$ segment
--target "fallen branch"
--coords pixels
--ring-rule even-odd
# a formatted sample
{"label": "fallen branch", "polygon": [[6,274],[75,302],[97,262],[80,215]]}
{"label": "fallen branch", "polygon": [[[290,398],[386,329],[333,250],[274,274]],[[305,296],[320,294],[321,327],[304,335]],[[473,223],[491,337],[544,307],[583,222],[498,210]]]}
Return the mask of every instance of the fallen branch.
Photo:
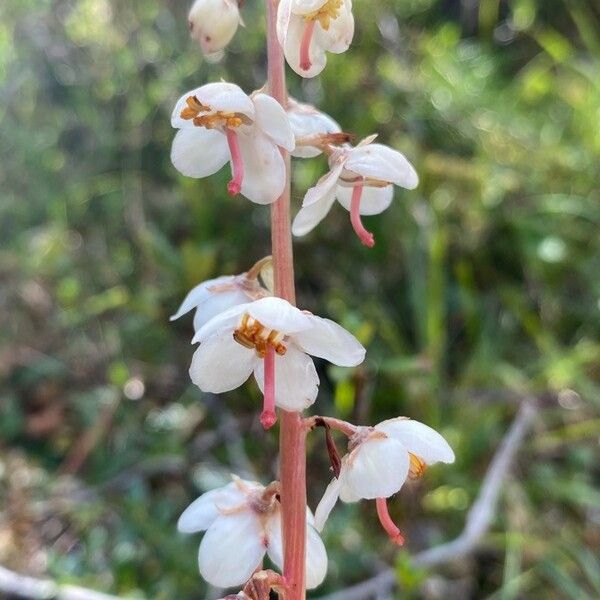
{"label": "fallen branch", "polygon": [[[467,515],[465,526],[461,534],[452,541],[415,554],[411,562],[416,567],[429,568],[451,562],[471,554],[492,525],[502,485],[531,426],[537,412],[535,402],[526,399],[522,404],[510,428],[500,444],[484,478],[478,495]],[[390,567],[367,581],[320,598],[319,600],[363,600],[379,597],[394,588],[397,582],[395,571]]]}

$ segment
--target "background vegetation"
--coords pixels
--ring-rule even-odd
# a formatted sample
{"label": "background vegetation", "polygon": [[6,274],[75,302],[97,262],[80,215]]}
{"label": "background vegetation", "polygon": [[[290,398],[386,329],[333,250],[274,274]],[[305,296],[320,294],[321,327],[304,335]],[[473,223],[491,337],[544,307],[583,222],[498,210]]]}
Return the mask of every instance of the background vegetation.
{"label": "background vegetation", "polygon": [[[403,598],[580,599],[599,597],[600,495],[593,485],[598,463],[600,347],[599,326],[600,13],[594,0],[355,1],[356,41],[346,55],[332,56],[323,77],[305,82],[289,76],[293,96],[317,104],[360,137],[379,131],[381,140],[407,153],[423,179],[416,192],[397,192],[393,207],[384,216],[366,219],[378,239],[374,251],[365,250],[352,235],[347,213],[339,206],[313,234],[295,243],[299,304],[339,321],[356,333],[368,348],[368,361],[354,372],[318,364],[322,382],[318,410],[370,424],[401,413],[427,422],[447,435],[458,455],[456,466],[431,469],[423,480],[403,490],[391,507],[407,532],[408,549],[397,554],[379,529],[371,503],[340,506],[324,532],[332,566],[320,595],[368,578],[385,562],[396,565]],[[191,318],[170,325],[168,319],[190,286],[219,274],[240,272],[269,251],[268,210],[226,195],[227,170],[205,181],[180,178],[169,162],[171,106],[183,90],[224,77],[249,90],[262,86],[266,74],[261,1],[247,0],[242,29],[221,64],[207,64],[187,37],[185,2],[138,0],[3,0],[0,9],[0,565],[112,592],[161,599],[210,597],[195,568],[199,537],[177,535],[174,524],[182,509],[202,491],[224,482],[232,470],[268,481],[275,475],[276,436],[263,434],[257,420],[259,395],[253,384],[218,398],[203,394],[189,383]],[[434,573],[410,568],[410,553],[457,536],[494,451],[524,396],[537,396],[541,411],[504,491],[493,530],[475,555]],[[310,441],[310,499],[313,509],[329,478],[320,434]],[[325,169],[323,160],[296,163],[294,203]]]}

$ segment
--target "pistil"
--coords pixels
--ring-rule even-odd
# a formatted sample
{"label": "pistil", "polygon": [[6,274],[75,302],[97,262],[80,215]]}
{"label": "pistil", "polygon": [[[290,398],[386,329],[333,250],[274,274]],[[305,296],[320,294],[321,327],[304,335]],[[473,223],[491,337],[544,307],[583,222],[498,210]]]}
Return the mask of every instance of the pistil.
{"label": "pistil", "polygon": [[351,207],[350,214],[352,227],[364,246],[373,247],[375,243],[373,234],[364,227],[361,220],[360,211],[360,204],[363,188],[362,184],[354,185],[351,200]]}
{"label": "pistil", "polygon": [[226,135],[231,157],[232,180],[228,183],[227,188],[229,195],[234,196],[240,192],[242,185],[244,174],[244,166],[237,133],[233,130],[229,128],[225,128]]}
{"label": "pistil", "polygon": [[376,501],[377,512],[380,523],[394,544],[401,546],[403,545],[405,540],[400,531],[393,521],[388,511],[387,502],[386,498],[377,498]]}
{"label": "pistil", "polygon": [[305,24],[300,46],[300,67],[302,70],[307,71],[311,68],[312,64],[310,57],[310,46],[312,39],[316,22],[314,19],[305,20]]}
{"label": "pistil", "polygon": [[275,423],[277,419],[275,408],[275,351],[272,345],[267,345],[264,361],[264,391],[263,410],[260,419],[262,425],[265,430],[270,429]]}

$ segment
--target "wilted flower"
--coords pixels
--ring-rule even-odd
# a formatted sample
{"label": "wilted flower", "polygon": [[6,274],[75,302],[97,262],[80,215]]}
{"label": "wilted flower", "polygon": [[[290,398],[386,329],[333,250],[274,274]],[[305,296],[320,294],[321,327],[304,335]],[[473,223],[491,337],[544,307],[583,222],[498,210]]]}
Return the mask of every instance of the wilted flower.
{"label": "wilted flower", "polygon": [[188,22],[191,36],[200,44],[203,53],[208,55],[216,53],[224,49],[233,38],[241,21],[237,0],[196,0],[190,10],[188,17]]}
{"label": "wilted flower", "polygon": [[218,171],[230,160],[233,179],[228,184],[229,195],[241,193],[253,202],[267,204],[274,202],[284,190],[286,179],[286,168],[279,147],[290,151],[294,149],[294,138],[287,115],[281,105],[267,94],[259,93],[249,97],[236,85],[224,82],[205,84],[185,94],[178,100],[172,115],[172,127],[179,129],[174,139],[171,152],[171,159],[175,167],[184,175],[197,178],[206,177]]}
{"label": "wilted flower", "polygon": [[307,234],[326,216],[336,199],[349,211],[353,228],[363,244],[371,247],[375,244],[373,235],[364,228],[360,216],[379,214],[390,206],[393,195],[393,184],[408,189],[414,189],[418,184],[418,176],[413,167],[403,154],[384,145],[372,143],[376,136],[370,136],[354,147],[345,146],[331,150],[329,161],[330,171],[320,179],[316,185],[308,190],[304,198],[303,205],[293,221],[293,234],[299,236]]}
{"label": "wilted flower", "polygon": [[326,52],[343,53],[348,49],[354,35],[354,23],[351,0],[280,0],[277,17],[277,35],[288,63],[295,72],[304,77],[309,78],[318,75],[326,65]]}
{"label": "wilted flower", "polygon": [[378,499],[378,513],[383,526],[394,540],[401,543],[402,537],[388,515],[385,499],[398,492],[408,477],[417,478],[423,474],[427,466],[437,462],[452,463],[455,458],[452,450],[444,438],[434,430],[422,423],[402,417],[385,421],[373,427],[357,427],[349,442],[349,453],[342,458],[339,476],[329,484],[315,512],[316,528],[321,531],[339,496],[343,502],[355,502],[361,499]]}
{"label": "wilted flower", "polygon": [[201,344],[194,354],[190,370],[192,381],[203,391],[217,393],[228,391],[240,386],[253,373],[259,387],[264,394],[264,405],[261,420],[266,429],[276,421],[275,405],[289,411],[302,411],[316,400],[319,382],[311,355],[320,357],[340,366],[355,366],[362,362],[366,351],[355,337],[334,322],[302,311],[279,297],[266,297],[253,302],[236,306],[220,314],[204,325],[196,334],[193,341]]}
{"label": "wilted flower", "polygon": [[176,313],[170,317],[171,321],[176,320],[191,310],[196,309],[194,316],[194,332],[199,329],[212,318],[231,307],[267,296],[271,293],[258,282],[258,275],[272,263],[271,257],[267,257],[257,262],[248,272],[237,275],[223,276],[200,283],[191,290],[184,299]]}
{"label": "wilted flower", "polygon": [[[233,482],[225,486],[205,493],[192,503],[183,513],[178,522],[178,530],[183,533],[206,531],[200,545],[198,558],[200,573],[206,581],[215,586],[222,587],[240,586],[246,582],[260,565],[266,553],[278,568],[283,568],[282,522],[280,502],[278,498],[279,484],[275,482],[266,487],[258,483],[243,480],[233,475]],[[312,514],[307,510],[306,564],[306,582],[308,588],[314,588],[322,582],[326,574],[328,561],[324,545],[314,525]]]}

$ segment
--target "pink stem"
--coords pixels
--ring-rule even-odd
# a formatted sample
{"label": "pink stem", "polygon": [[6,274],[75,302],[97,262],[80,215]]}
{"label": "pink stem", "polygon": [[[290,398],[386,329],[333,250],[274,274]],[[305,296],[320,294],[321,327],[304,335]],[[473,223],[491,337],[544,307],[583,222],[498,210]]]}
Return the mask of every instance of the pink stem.
{"label": "pink stem", "polygon": [[403,545],[405,540],[400,531],[391,518],[388,511],[387,502],[386,498],[377,498],[376,501],[377,513],[381,524],[388,535],[395,544],[399,546]]}
{"label": "pink stem", "polygon": [[234,196],[240,192],[244,175],[244,166],[237,133],[233,130],[229,128],[225,128],[226,135],[231,157],[232,178],[227,187],[229,195]]}
{"label": "pink stem", "polygon": [[363,185],[360,184],[353,187],[351,202],[351,209],[350,211],[351,223],[355,232],[363,244],[364,246],[373,247],[375,243],[374,236],[362,224],[360,213],[360,203],[363,189]]}
{"label": "pink stem", "polygon": [[[300,413],[281,411],[280,434],[280,474],[284,561],[283,574],[288,585],[286,600],[304,600],[306,595],[305,574],[306,514],[306,433]],[[272,249],[275,286],[275,294],[295,305],[295,291],[290,212],[290,162],[288,152],[282,151],[286,163],[287,179],[284,191],[279,199],[271,205]],[[268,91],[284,108],[287,104],[284,55],[276,33],[277,9],[280,0],[265,0],[267,17]]]}
{"label": "pink stem", "polygon": [[269,429],[276,423],[277,419],[275,411],[275,353],[274,349],[271,345],[267,345],[266,353],[264,359],[264,395],[263,410],[260,419],[262,425],[265,430]]}
{"label": "pink stem", "polygon": [[345,421],[336,418],[324,416],[313,416],[305,419],[305,423],[307,430],[310,430],[316,426],[315,421],[319,419],[332,429],[339,431],[348,437],[353,436],[357,431],[357,426]]}
{"label": "pink stem", "polygon": [[312,39],[316,22],[317,21],[310,19],[305,25],[300,46],[300,67],[303,71],[307,71],[311,68],[312,64],[310,57],[310,46]]}

